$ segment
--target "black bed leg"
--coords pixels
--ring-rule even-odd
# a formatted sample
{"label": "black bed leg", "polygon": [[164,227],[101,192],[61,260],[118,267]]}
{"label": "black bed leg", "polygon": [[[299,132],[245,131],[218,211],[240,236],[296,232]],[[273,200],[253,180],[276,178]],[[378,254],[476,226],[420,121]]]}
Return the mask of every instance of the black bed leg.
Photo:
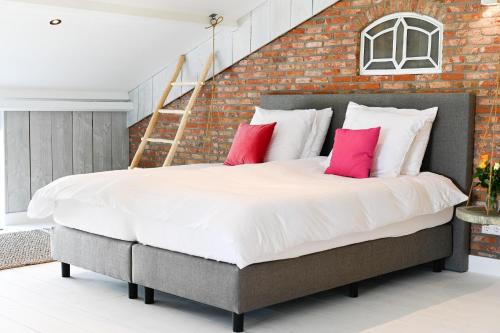
{"label": "black bed leg", "polygon": [[128,286],[128,298],[131,299],[137,299],[138,297],[138,285],[134,283],[130,283],[129,281]]}
{"label": "black bed leg", "polygon": [[358,283],[353,283],[348,286],[349,292],[348,290],[349,297],[353,298],[357,298],[358,296]]}
{"label": "black bed leg", "polygon": [[232,316],[233,324],[233,332],[243,332],[244,330],[244,315],[243,313],[239,314],[233,312]]}
{"label": "black bed leg", "polygon": [[154,302],[154,289],[146,287],[144,287],[145,297],[145,304],[153,304]]}
{"label": "black bed leg", "polygon": [[70,264],[69,264],[62,262],[61,263],[61,275],[63,278],[67,278],[70,277]]}
{"label": "black bed leg", "polygon": [[444,267],[444,259],[439,259],[434,261],[433,262],[433,272],[442,272],[442,271]]}

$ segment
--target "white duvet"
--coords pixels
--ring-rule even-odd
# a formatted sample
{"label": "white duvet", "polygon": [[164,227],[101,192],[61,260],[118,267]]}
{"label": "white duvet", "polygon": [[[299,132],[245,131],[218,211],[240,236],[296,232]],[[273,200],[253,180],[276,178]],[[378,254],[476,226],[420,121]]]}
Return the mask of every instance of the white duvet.
{"label": "white duvet", "polygon": [[309,244],[325,242],[345,235],[365,232],[393,224],[419,216],[436,213],[465,201],[466,197],[446,177],[426,172],[416,176],[402,176],[394,178],[381,178],[353,179],[323,174],[322,157],[317,158],[230,167],[221,165],[201,165],[178,167],[116,171],[71,176],[59,179],[37,191],[28,208],[28,216],[42,219],[53,214],[58,206],[70,201],[92,206],[112,209],[128,217],[123,223],[129,223],[131,232],[139,242],[180,252],[235,264],[240,268],[259,262],[279,258],[280,254]]}

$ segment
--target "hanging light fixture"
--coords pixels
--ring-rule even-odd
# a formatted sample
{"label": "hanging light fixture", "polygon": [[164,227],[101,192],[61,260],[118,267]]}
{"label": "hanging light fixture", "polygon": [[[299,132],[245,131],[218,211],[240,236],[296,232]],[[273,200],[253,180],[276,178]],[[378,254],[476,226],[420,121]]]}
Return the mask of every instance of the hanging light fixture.
{"label": "hanging light fixture", "polygon": [[[209,20],[210,26],[206,27],[206,29],[212,29],[212,55],[214,59],[212,63],[212,71],[211,94],[210,105],[209,105],[207,117],[207,122],[205,132],[205,136],[203,146],[203,150],[207,156],[210,154],[211,150],[209,143],[213,140],[210,135],[210,125],[212,121],[212,116],[214,105],[215,92],[216,84],[215,61],[215,57],[216,49],[215,43],[216,27],[223,22],[224,17],[215,13],[210,15],[209,16]],[[208,149],[206,148],[208,143]]]}
{"label": "hanging light fixture", "polygon": [[49,24],[54,26],[59,25],[63,22],[62,21],[61,19],[53,19],[49,21]]}

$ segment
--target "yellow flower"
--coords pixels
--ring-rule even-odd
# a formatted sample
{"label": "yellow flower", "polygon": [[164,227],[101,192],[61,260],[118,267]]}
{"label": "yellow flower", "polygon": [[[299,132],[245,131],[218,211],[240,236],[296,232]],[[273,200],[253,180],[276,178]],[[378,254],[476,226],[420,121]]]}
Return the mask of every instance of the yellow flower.
{"label": "yellow flower", "polygon": [[500,169],[500,162],[496,162],[494,165],[494,169],[495,171]]}
{"label": "yellow flower", "polygon": [[480,163],[478,167],[482,169],[486,168],[489,157],[488,154],[484,154],[480,156]]}

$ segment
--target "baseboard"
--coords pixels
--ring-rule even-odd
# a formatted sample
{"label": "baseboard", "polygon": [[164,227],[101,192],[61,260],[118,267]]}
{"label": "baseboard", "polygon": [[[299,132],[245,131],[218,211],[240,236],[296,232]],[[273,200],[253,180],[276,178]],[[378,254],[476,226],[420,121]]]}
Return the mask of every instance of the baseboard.
{"label": "baseboard", "polygon": [[500,260],[491,258],[476,256],[471,255],[469,258],[469,272],[479,273],[482,274],[496,276],[500,277]]}
{"label": "baseboard", "polygon": [[4,226],[30,225],[39,224],[44,224],[42,225],[50,224],[54,223],[52,217],[47,218],[43,219],[33,219],[28,217],[26,212],[19,212],[17,213],[9,213],[5,215],[5,222]]}

